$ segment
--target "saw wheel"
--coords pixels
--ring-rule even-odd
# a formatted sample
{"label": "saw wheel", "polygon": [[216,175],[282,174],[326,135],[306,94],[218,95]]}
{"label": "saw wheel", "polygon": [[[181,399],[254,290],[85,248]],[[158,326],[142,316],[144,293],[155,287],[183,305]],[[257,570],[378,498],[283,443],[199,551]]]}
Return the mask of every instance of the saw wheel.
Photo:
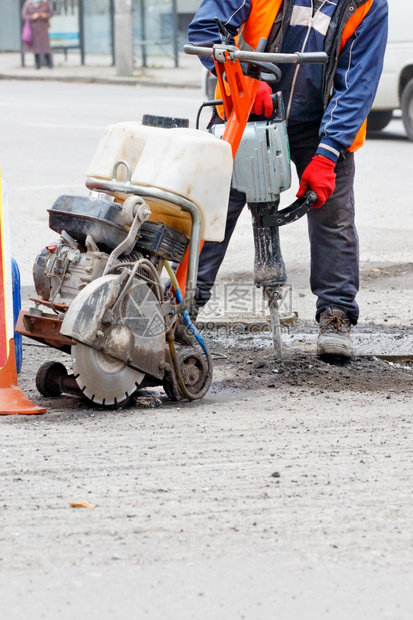
{"label": "saw wheel", "polygon": [[145,374],[123,363],[122,361],[98,351],[78,341],[71,349],[74,375],[76,382],[83,393],[91,402],[105,406],[119,406],[128,402],[129,398],[137,389],[142,382]]}
{"label": "saw wheel", "polygon": [[[185,389],[191,397],[191,400],[200,398],[208,391],[212,381],[212,371],[208,373],[208,365],[204,355],[201,351],[193,347],[187,347],[183,347],[177,348],[176,352],[177,360],[183,383]],[[165,392],[170,400],[177,401],[187,397],[182,392],[174,372],[165,374],[163,385]]]}

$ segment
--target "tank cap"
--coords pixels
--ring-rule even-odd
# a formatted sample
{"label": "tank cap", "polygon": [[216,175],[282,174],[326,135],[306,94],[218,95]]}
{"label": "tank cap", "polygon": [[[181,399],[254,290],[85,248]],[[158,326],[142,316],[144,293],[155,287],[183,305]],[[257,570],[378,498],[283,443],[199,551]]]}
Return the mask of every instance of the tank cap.
{"label": "tank cap", "polygon": [[144,114],[142,118],[142,124],[148,126],[158,127],[165,128],[189,128],[189,120],[180,118],[158,116],[146,114]]}

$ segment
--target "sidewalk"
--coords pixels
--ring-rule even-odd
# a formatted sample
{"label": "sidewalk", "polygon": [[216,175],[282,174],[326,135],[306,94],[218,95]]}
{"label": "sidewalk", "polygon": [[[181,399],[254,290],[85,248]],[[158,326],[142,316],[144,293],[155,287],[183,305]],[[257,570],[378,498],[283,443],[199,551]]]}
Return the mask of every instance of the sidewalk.
{"label": "sidewalk", "polygon": [[132,76],[117,76],[115,67],[111,66],[111,57],[107,55],[98,55],[86,54],[85,65],[80,65],[80,54],[76,51],[70,51],[66,60],[63,52],[55,52],[53,56],[54,66],[53,70],[43,67],[39,70],[34,69],[33,54],[25,54],[25,67],[21,66],[21,53],[0,53],[0,79],[39,80],[111,84],[153,86],[187,88],[201,88],[202,76],[202,69],[200,61],[195,56],[189,56],[183,53],[179,55],[179,67],[175,68],[173,59],[165,57],[153,57],[149,59],[150,67],[137,67]]}

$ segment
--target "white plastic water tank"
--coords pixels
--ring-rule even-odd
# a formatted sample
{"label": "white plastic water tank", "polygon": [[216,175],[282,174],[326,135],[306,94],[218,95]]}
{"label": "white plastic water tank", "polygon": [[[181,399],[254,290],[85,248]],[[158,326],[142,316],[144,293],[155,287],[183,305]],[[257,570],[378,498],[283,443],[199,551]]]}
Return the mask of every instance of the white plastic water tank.
{"label": "white plastic water tank", "polygon": [[[147,126],[137,122],[125,122],[107,127],[87,171],[87,177],[95,177],[108,180],[112,179],[114,165],[121,160],[127,161],[132,169],[132,184],[158,188],[186,198],[198,206],[202,219],[202,239],[214,241],[222,241],[224,237],[227,209],[232,173],[232,157],[230,145],[204,131],[185,128],[173,128],[169,129]],[[174,204],[147,200],[152,212],[151,220],[160,221],[190,235],[190,216]],[[125,181],[125,168],[121,165],[117,176],[118,180]]]}

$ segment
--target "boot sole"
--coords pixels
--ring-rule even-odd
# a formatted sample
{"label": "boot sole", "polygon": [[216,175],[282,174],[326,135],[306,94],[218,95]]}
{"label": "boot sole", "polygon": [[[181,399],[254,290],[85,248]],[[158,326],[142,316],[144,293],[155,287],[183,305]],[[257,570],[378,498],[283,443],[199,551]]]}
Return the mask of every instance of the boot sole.
{"label": "boot sole", "polygon": [[331,356],[348,357],[346,358],[352,357],[353,353],[353,348],[350,342],[337,342],[337,340],[332,341],[327,341],[317,344],[317,356]]}

